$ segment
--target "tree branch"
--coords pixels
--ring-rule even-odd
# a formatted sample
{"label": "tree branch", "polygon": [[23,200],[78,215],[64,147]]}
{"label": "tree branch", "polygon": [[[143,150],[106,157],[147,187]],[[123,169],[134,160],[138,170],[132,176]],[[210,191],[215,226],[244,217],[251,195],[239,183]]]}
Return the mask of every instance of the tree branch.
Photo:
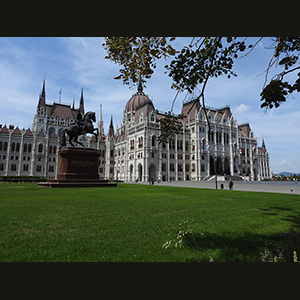
{"label": "tree branch", "polygon": [[300,66],[296,67],[293,69],[286,71],[285,71],[281,73],[283,78],[284,74],[285,75],[298,69],[300,69]]}
{"label": "tree branch", "polygon": [[242,56],[237,59],[239,59],[244,57],[251,53],[256,46],[263,38],[262,36],[254,45],[255,46],[252,46],[251,50]]}
{"label": "tree branch", "polygon": [[205,106],[205,101],[204,94],[205,88],[207,84],[208,80],[210,76],[211,69],[215,60],[216,57],[215,56],[217,49],[217,44],[221,41],[222,37],[219,37],[212,46],[216,45],[215,46],[213,53],[211,62],[208,70],[207,75],[204,82],[201,92],[197,98],[195,99],[193,104],[189,110],[188,113],[188,115],[196,103],[202,96],[202,104],[205,114],[209,129],[209,133],[211,129],[209,120],[208,119]]}

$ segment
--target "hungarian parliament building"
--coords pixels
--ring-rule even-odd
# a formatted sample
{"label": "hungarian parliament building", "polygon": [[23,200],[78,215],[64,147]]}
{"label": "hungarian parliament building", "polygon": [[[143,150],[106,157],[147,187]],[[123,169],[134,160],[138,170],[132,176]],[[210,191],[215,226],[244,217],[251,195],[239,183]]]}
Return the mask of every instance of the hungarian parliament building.
{"label": "hungarian parliament building", "polygon": [[[270,162],[264,139],[260,148],[255,137],[248,123],[238,125],[237,121],[233,116],[229,107],[213,108],[206,107],[205,112],[199,101],[192,100],[183,102],[181,114],[184,115],[181,132],[174,137],[169,143],[158,143],[158,138],[161,133],[161,126],[160,121],[165,117],[164,113],[158,111],[147,95],[143,91],[143,87],[139,85],[137,92],[128,100],[123,111],[123,121],[115,131],[112,119],[108,127],[108,132],[104,135],[104,128],[101,104],[97,125],[99,134],[97,139],[93,136],[83,135],[79,139],[87,148],[96,148],[99,152],[99,173],[101,179],[118,180],[128,182],[146,182],[150,180],[173,181],[192,181],[211,180],[216,176],[238,179],[237,177],[260,181],[271,177]],[[0,176],[38,176],[48,178],[55,178],[58,171],[60,146],[59,137],[62,131],[67,127],[76,123],[76,113],[78,109],[83,116],[85,109],[82,89],[79,107],[57,103],[50,104],[46,102],[45,82],[44,80],[33,121],[32,129],[21,129],[12,125],[7,126],[0,123]],[[211,130],[208,125],[207,118],[210,124]]]}

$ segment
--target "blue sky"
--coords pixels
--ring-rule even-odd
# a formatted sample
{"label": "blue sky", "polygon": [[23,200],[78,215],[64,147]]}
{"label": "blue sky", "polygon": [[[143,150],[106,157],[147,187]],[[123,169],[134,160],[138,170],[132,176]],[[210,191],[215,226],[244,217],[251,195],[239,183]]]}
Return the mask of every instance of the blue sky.
{"label": "blue sky", "polygon": [[[59,37],[9,38],[0,38],[0,100],[1,104],[0,117],[0,124],[13,124],[22,128],[31,128],[44,76],[46,80],[46,103],[52,103],[59,100],[58,90],[62,89],[61,99],[62,103],[71,104],[75,99],[75,106],[79,105],[80,94],[82,86],[84,90],[85,109],[99,113],[99,105],[102,103],[105,132],[107,132],[111,115],[113,115],[114,127],[121,123],[124,107],[131,96],[136,92],[136,88],[130,89],[122,84],[122,81],[112,79],[118,74],[119,66],[105,59],[105,52],[102,47],[103,39],[96,37],[75,38]],[[257,137],[259,146],[264,138],[271,160],[271,167],[274,173],[283,171],[300,172],[300,140],[299,136],[300,126],[300,95],[296,93],[289,97],[287,102],[277,109],[266,112],[260,106],[260,94],[265,78],[265,74],[258,76],[266,70],[272,51],[264,48],[271,45],[272,41],[265,37],[247,57],[236,60],[234,70],[238,76],[228,79],[224,76],[209,81],[206,91],[206,105],[214,107],[219,107],[229,104],[234,116],[240,123],[249,122],[252,129]],[[147,84],[147,88],[143,90],[150,98],[158,110],[169,111],[176,92],[170,88],[172,83],[171,78],[164,74],[166,61],[160,60],[154,74]],[[183,93],[178,96],[174,110],[175,113],[180,113],[182,102],[188,94]],[[184,45],[188,44],[191,38],[176,38],[173,46],[180,49]],[[271,71],[269,77],[281,71],[278,67]],[[294,82],[296,74],[289,74],[287,78]],[[258,38],[249,38],[249,42],[255,42]]]}

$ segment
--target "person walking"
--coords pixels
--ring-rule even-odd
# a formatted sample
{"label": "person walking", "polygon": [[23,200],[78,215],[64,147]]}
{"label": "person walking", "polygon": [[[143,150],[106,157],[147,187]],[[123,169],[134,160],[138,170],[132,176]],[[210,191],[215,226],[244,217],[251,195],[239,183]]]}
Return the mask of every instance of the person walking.
{"label": "person walking", "polygon": [[229,190],[232,190],[233,186],[233,181],[230,179],[228,184]]}

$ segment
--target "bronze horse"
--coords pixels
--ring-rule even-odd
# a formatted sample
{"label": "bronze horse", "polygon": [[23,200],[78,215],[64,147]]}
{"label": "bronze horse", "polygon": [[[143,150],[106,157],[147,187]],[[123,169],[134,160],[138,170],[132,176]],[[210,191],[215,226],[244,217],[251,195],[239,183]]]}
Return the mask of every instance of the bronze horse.
{"label": "bronze horse", "polygon": [[[78,141],[78,137],[83,134],[90,133],[95,135],[97,141],[98,132],[98,128],[94,128],[92,123],[96,121],[95,112],[87,112],[80,123],[75,124],[77,125],[72,125],[68,127],[61,132],[60,139],[60,144],[62,147],[66,146],[66,134],[67,134],[69,138],[68,139],[69,143],[73,146],[72,140],[78,144],[79,144],[84,147],[83,143],[82,143]],[[96,129],[97,133],[93,133]]]}

